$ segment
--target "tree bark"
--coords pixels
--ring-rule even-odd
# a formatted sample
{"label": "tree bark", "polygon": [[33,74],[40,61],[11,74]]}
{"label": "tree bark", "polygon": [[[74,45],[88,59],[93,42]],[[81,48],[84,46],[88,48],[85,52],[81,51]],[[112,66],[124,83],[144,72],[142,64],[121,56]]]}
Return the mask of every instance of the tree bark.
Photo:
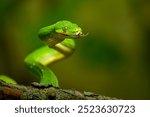
{"label": "tree bark", "polygon": [[16,84],[9,84],[5,82],[0,80],[0,99],[3,100],[36,100],[113,100],[118,98],[107,97],[99,94],[98,94],[91,92],[80,92],[76,90],[70,89],[63,89],[51,86],[51,85],[44,86],[36,85],[27,86]]}

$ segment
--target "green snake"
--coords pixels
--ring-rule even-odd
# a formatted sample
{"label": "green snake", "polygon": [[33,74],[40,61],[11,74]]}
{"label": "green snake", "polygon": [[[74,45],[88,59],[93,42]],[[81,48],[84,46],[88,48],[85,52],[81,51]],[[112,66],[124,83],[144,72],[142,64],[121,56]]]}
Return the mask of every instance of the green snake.
{"label": "green snake", "polygon": [[[62,21],[58,21],[58,22],[54,24],[40,29],[38,35],[39,37],[46,45],[38,49],[31,53],[26,57],[24,62],[26,67],[31,73],[33,75],[39,80],[40,84],[44,84],[45,85],[50,84],[56,87],[59,87],[58,79],[57,78],[53,72],[52,72],[48,66],[48,65],[65,58],[72,54],[75,48],[75,44],[74,39],[78,39],[78,38],[86,36],[82,33],[82,29],[76,24],[72,23],[69,21],[64,20]],[[16,84],[16,82],[12,79],[6,76],[2,75],[1,74],[0,79],[3,80],[8,83]]]}

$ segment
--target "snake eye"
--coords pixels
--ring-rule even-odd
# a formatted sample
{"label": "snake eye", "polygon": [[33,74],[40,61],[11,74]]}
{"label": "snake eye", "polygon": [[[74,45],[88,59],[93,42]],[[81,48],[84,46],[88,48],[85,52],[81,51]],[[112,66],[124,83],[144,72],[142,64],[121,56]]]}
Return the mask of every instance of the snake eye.
{"label": "snake eye", "polygon": [[66,32],[68,28],[66,25],[63,29],[64,32]]}

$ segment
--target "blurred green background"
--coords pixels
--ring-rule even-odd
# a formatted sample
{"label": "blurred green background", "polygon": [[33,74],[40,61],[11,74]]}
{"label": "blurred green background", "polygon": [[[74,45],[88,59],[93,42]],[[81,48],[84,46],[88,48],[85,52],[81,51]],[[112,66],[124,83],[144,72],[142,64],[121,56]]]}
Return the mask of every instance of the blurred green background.
{"label": "blurred green background", "polygon": [[32,76],[31,76],[25,68],[23,62],[25,57],[32,51],[44,45],[37,37],[37,33],[40,28],[64,19],[77,23],[82,28],[85,33],[89,33],[89,35],[83,39],[77,41],[77,48],[74,54],[69,58],[50,66],[58,77],[59,78],[60,86],[64,88],[73,88],[82,91],[90,91],[99,93],[107,96],[125,99],[150,99],[150,27],[150,0],[0,0],[0,15],[1,13],[0,22],[0,74],[5,74],[15,79],[20,84],[29,85],[31,82],[37,80]]}

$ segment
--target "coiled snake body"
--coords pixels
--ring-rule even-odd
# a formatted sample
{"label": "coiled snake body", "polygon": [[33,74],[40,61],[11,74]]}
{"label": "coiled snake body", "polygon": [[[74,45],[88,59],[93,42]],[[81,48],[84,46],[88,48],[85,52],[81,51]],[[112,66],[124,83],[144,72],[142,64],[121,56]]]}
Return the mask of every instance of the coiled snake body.
{"label": "coiled snake body", "polygon": [[[75,48],[75,43],[73,39],[77,39],[81,37],[85,36],[82,32],[82,30],[78,25],[65,20],[64,21],[60,21],[52,25],[40,29],[39,33],[39,37],[46,45],[36,50],[30,54],[25,58],[25,65],[30,72],[36,77],[40,80],[40,84],[50,84],[56,87],[58,87],[59,86],[57,78],[55,75],[47,66],[48,65],[55,62],[67,57],[68,56],[72,54]],[[8,78],[5,77],[5,79],[1,75],[0,79],[4,80],[7,79],[7,82],[9,82]],[[11,83],[13,83],[12,80]]]}

